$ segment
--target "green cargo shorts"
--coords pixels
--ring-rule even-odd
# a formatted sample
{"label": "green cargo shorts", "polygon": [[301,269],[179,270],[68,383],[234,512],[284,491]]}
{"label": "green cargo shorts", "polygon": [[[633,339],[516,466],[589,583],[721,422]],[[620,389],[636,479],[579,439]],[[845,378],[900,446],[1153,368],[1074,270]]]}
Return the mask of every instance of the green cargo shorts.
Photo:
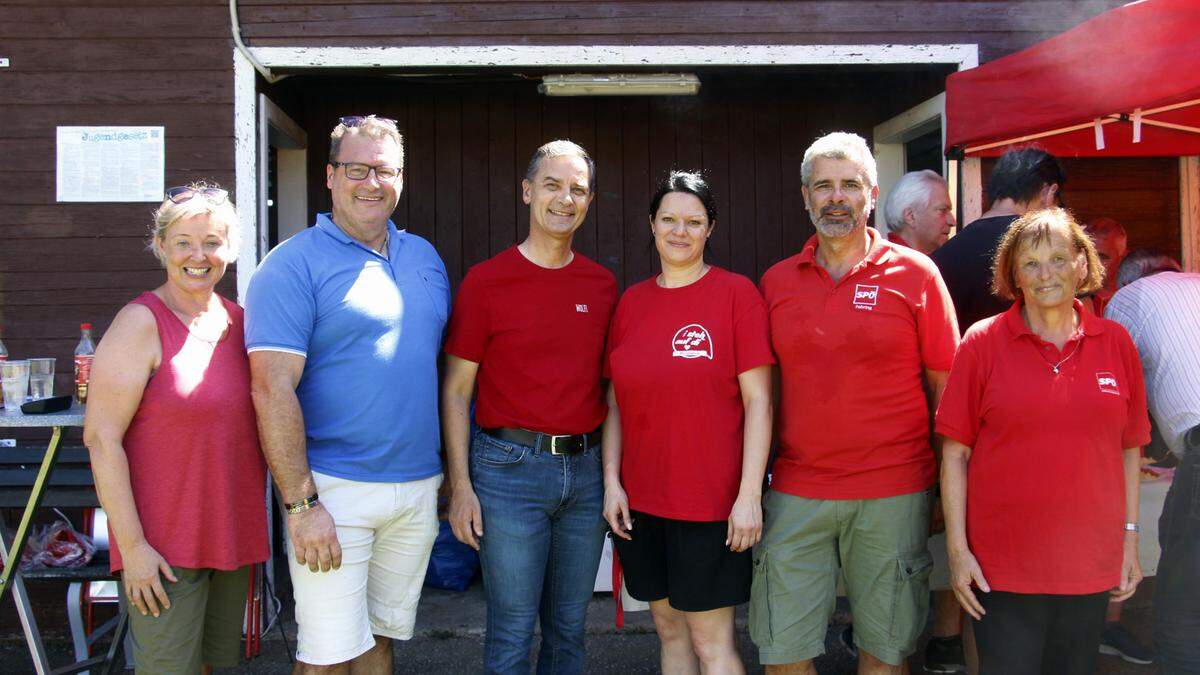
{"label": "green cargo shorts", "polygon": [[764,535],[754,552],[754,569],[749,618],[751,637],[758,647],[762,664],[784,664],[808,660],[823,654],[828,622],[835,608],[838,569],[843,573],[854,622],[855,645],[886,663],[897,665],[914,651],[928,612],[928,579],[933,561],[926,548],[931,492],[927,491],[887,498],[859,500],[813,500],[771,490],[764,499]]}
{"label": "green cargo shorts", "polygon": [[246,601],[252,564],[231,571],[172,567],[177,582],[163,581],[171,606],[157,617],[142,614],[134,607],[129,607],[123,584],[119,581],[121,607],[128,608],[136,673],[175,674],[198,674],[203,663],[221,667],[233,667],[239,664]]}

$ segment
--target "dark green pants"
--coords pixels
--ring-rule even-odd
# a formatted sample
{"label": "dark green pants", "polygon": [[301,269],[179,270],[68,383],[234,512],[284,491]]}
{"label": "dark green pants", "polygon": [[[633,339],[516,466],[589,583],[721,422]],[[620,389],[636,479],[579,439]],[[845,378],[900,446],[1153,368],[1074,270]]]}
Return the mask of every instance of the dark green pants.
{"label": "dark green pants", "polygon": [[232,571],[173,567],[177,582],[163,581],[171,606],[157,617],[141,614],[136,607],[129,607],[123,584],[119,582],[121,606],[128,609],[136,673],[192,675],[199,672],[202,664],[231,668],[239,663],[246,598],[252,564]]}

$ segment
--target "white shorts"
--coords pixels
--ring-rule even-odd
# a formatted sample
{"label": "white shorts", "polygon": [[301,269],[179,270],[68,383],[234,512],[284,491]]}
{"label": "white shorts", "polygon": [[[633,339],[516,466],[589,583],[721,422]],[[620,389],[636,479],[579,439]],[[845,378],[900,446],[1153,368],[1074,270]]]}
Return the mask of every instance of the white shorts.
{"label": "white shorts", "polygon": [[355,481],[312,472],[320,500],[333,519],[342,553],[341,568],[327,572],[311,572],[306,565],[297,564],[290,539],[287,546],[290,572],[294,590],[298,628],[297,661],[312,665],[329,665],[347,662],[373,648],[375,635],[408,640],[413,634],[416,611],[432,547],[438,531],[437,496],[443,475],[405,483],[372,483]]}

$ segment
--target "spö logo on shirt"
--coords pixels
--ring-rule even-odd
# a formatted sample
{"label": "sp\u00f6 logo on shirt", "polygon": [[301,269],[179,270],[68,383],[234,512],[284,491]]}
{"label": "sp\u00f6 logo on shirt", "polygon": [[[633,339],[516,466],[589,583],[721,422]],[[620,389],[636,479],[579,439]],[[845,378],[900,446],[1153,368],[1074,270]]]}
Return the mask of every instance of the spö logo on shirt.
{"label": "sp\u00f6 logo on shirt", "polygon": [[1096,377],[1100,391],[1104,393],[1115,395],[1120,395],[1117,378],[1110,372],[1102,371],[1096,373]]}
{"label": "sp\u00f6 logo on shirt", "polygon": [[712,361],[713,351],[712,341],[709,333],[702,325],[693,323],[680,328],[672,338],[672,356],[688,359],[693,359],[705,357]]}
{"label": "sp\u00f6 logo on shirt", "polygon": [[879,290],[879,286],[875,285],[856,284],[853,302],[854,306],[858,308],[869,309],[873,308],[877,303]]}

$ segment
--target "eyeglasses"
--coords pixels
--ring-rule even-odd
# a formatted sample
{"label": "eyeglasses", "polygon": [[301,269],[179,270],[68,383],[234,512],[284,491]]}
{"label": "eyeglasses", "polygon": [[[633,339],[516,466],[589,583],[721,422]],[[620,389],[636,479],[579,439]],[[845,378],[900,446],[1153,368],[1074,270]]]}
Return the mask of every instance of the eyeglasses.
{"label": "eyeglasses", "polygon": [[224,204],[228,197],[228,192],[223,189],[214,187],[194,188],[190,186],[178,186],[169,188],[165,194],[167,199],[176,204],[181,204],[188,201],[198,195],[202,197],[212,204],[217,205]]}
{"label": "eyeglasses", "polygon": [[379,116],[373,115],[360,116],[356,115],[352,116],[343,116],[338,119],[340,124],[349,128],[361,126],[369,120],[376,121],[395,128],[397,124],[396,120],[389,118]]}
{"label": "eyeglasses", "polygon": [[329,162],[334,168],[343,167],[347,178],[351,180],[358,181],[366,179],[371,171],[375,172],[376,179],[382,183],[393,183],[400,176],[401,168],[384,165],[374,166],[360,163],[348,162]]}

